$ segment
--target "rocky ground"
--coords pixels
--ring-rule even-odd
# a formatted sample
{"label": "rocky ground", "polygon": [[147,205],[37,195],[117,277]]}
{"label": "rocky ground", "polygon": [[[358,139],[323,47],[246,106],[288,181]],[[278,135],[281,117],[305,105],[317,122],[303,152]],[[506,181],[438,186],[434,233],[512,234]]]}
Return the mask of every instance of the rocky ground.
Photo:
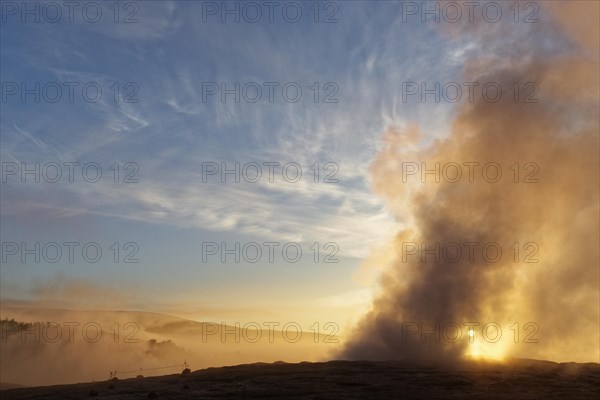
{"label": "rocky ground", "polygon": [[450,368],[442,368],[410,365],[397,362],[336,361],[321,363],[297,363],[253,364],[200,370],[184,374],[43,387],[11,389],[0,392],[0,399],[88,399],[92,398],[111,399],[297,399],[429,399],[595,399],[600,398],[600,364],[557,363],[529,360],[515,360],[505,365],[476,363]]}

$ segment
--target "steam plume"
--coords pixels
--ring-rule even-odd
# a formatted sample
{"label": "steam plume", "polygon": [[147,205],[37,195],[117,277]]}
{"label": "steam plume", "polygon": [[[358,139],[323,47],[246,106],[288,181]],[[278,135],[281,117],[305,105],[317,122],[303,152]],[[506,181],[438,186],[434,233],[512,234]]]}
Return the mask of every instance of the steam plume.
{"label": "steam plume", "polygon": [[[498,82],[505,93],[497,103],[480,97],[461,105],[448,136],[425,147],[418,145],[423,136],[418,126],[390,127],[384,134],[384,145],[371,168],[374,190],[386,199],[390,208],[407,227],[394,238],[394,261],[381,278],[381,293],[344,348],[344,356],[353,359],[397,359],[454,362],[475,349],[482,355],[531,357],[565,361],[598,361],[599,285],[599,216],[598,3],[561,3],[560,9],[550,8],[556,20],[552,29],[567,35],[571,48],[552,55],[538,49],[523,53],[515,46],[519,58],[479,58],[470,60],[465,68],[465,81]],[[406,162],[426,163],[427,169],[457,163],[462,166],[462,178],[453,184],[454,172],[436,183],[431,173],[423,184],[419,173],[407,177]],[[420,251],[408,257],[406,243],[425,244],[429,248],[457,242],[464,251],[458,262],[450,262],[455,251],[437,261],[430,255],[423,262]],[[535,82],[539,90],[536,103],[517,102],[509,90],[513,82]],[[482,178],[481,167],[493,161],[502,167],[502,178],[494,184]],[[496,342],[481,339],[481,327],[487,323],[495,323],[502,328],[502,337]],[[491,242],[501,246],[503,253],[497,262],[489,262],[482,257],[481,246]],[[469,262],[464,243],[479,242],[473,262]],[[480,162],[471,183],[465,162]],[[478,322],[473,340],[468,334],[468,322]],[[539,24],[534,34],[548,35],[547,25]],[[535,253],[536,263],[524,263],[525,254]],[[521,249],[518,257],[508,248],[516,242]],[[462,328],[461,339],[457,341],[453,323]],[[534,330],[537,343],[523,343]],[[515,179],[513,164],[519,162],[520,175]],[[482,34],[485,44],[493,48],[491,39]],[[496,329],[490,329],[489,334],[495,341]]]}

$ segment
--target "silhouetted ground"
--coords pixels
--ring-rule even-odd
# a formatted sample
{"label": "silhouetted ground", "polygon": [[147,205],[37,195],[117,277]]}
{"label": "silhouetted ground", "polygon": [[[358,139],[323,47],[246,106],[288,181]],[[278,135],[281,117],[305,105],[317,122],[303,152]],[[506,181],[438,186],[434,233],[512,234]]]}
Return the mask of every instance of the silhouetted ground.
{"label": "silhouetted ground", "polygon": [[141,399],[153,398],[164,399],[426,399],[592,399],[600,398],[600,364],[557,363],[529,360],[515,360],[509,364],[470,364],[459,367],[442,369],[395,362],[335,361],[323,363],[275,364],[254,364],[199,370],[186,375],[174,375],[45,387],[11,389],[0,392],[0,398],[5,399]]}

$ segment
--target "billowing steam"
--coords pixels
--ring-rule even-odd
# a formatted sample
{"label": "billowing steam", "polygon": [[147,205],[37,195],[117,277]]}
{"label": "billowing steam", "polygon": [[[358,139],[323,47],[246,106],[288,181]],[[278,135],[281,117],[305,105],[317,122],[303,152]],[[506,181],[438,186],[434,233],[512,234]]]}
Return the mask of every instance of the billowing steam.
{"label": "billowing steam", "polygon": [[[549,54],[529,41],[532,51],[520,52],[518,41],[535,40],[507,35],[506,43],[513,43],[516,51],[499,49],[498,54],[520,54],[519,59],[481,58],[471,60],[465,68],[465,81],[500,83],[504,94],[496,103],[480,96],[462,104],[446,139],[423,146],[421,131],[415,126],[389,128],[384,135],[384,145],[372,166],[373,186],[407,227],[394,238],[394,260],[381,279],[381,293],[344,348],[344,356],[353,359],[394,359],[454,362],[467,355],[531,357],[561,361],[598,361],[599,287],[599,164],[598,3],[577,4],[561,2],[552,28],[571,41],[559,54]],[[548,34],[548,21],[533,28],[535,35]],[[511,88],[517,81],[521,90],[517,97]],[[492,40],[482,34],[483,41]]]}

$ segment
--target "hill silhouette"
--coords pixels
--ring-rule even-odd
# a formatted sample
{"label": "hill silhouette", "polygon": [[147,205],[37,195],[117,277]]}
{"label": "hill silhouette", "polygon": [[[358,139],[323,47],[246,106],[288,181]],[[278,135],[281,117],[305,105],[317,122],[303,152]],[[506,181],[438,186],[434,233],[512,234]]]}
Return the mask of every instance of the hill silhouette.
{"label": "hill silhouette", "polygon": [[504,364],[475,362],[445,369],[424,365],[413,365],[399,362],[339,361],[312,363],[305,362],[293,364],[278,362],[269,364],[261,363],[198,370],[191,373],[144,378],[139,378],[67,385],[4,390],[1,399],[75,399],[88,398],[111,399],[145,399],[149,398],[168,399],[278,398],[293,399],[381,399],[390,398],[413,399],[440,399],[457,398],[482,399],[598,399],[600,378],[600,364],[559,363],[521,359],[514,359]]}

